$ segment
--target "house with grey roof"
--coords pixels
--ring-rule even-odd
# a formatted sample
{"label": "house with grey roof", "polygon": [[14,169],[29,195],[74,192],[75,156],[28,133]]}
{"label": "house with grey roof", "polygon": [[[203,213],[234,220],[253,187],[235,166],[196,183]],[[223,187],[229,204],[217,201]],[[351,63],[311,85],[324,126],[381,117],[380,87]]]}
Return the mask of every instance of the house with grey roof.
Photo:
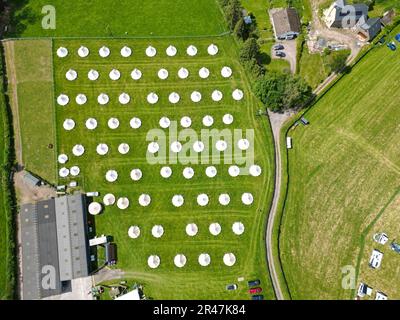
{"label": "house with grey roof", "polygon": [[296,9],[292,8],[279,8],[275,9],[271,9],[269,13],[273,28],[275,37],[278,40],[288,40],[293,39],[299,35],[301,31],[301,25],[299,16]]}
{"label": "house with grey roof", "polygon": [[331,6],[323,12],[323,18],[328,28],[340,28],[349,29],[355,27],[359,20],[363,18],[367,21],[368,13],[368,6],[362,3],[358,4],[349,4],[344,0],[338,0],[333,2]]}
{"label": "house with grey roof", "polygon": [[40,299],[63,293],[71,289],[71,280],[87,276],[91,273],[88,233],[88,227],[86,197],[80,193],[74,194],[37,202],[33,204],[26,204],[21,206],[20,213],[22,276],[22,299],[27,300]]}
{"label": "house with grey roof", "polygon": [[371,18],[366,21],[365,22],[362,18],[359,22],[357,26],[357,34],[360,40],[363,41],[372,41],[380,32],[382,27],[381,20],[380,18]]}

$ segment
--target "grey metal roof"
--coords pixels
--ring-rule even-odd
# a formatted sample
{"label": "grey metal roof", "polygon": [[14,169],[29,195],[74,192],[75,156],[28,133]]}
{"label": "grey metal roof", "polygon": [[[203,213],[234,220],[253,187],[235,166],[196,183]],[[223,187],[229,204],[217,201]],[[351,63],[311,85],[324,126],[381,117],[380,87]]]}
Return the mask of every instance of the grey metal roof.
{"label": "grey metal roof", "polygon": [[35,186],[39,184],[40,182],[40,180],[36,177],[31,174],[32,173],[26,172],[23,176],[23,177],[25,181],[26,182],[31,185]]}

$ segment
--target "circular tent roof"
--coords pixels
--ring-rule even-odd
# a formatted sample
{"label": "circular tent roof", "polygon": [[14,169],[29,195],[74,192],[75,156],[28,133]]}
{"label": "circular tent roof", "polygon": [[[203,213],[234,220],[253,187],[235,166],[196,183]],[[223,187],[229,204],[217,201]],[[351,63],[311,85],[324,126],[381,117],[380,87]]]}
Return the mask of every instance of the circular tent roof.
{"label": "circular tent roof", "polygon": [[148,145],[148,149],[147,147],[148,152],[153,154],[157,152],[158,152],[159,148],[159,144],[156,142],[150,142]]}
{"label": "circular tent roof", "polygon": [[185,167],[182,172],[185,179],[190,179],[194,176],[194,172],[193,168],[189,167]]}
{"label": "circular tent roof", "polygon": [[220,141],[217,141],[215,146],[218,151],[222,152],[226,150],[228,146],[227,142],[223,140],[218,140]]}
{"label": "circular tent roof", "polygon": [[191,118],[187,116],[185,116],[181,118],[180,123],[183,128],[189,128],[191,126],[192,122]]}
{"label": "circular tent roof", "polygon": [[197,202],[199,206],[206,206],[209,202],[209,198],[207,194],[201,194],[197,196]]}
{"label": "circular tent roof", "polygon": [[129,94],[125,93],[121,93],[119,96],[119,103],[125,105],[129,103],[130,102],[130,98]]}
{"label": "circular tent roof", "polygon": [[252,194],[250,193],[243,193],[241,199],[243,204],[247,205],[251,205],[252,204],[254,199]]}
{"label": "circular tent roof", "polygon": [[78,48],[78,53],[79,57],[84,58],[88,56],[89,54],[90,53],[88,48],[84,46],[80,46],[79,50]]}
{"label": "circular tent roof", "polygon": [[221,100],[222,100],[223,96],[222,92],[218,90],[214,90],[212,93],[211,97],[213,101],[218,102]]}
{"label": "circular tent roof", "polygon": [[232,253],[226,253],[225,255],[224,253],[223,260],[224,264],[228,266],[233,266],[235,264],[236,260],[236,258],[234,254]]}
{"label": "circular tent roof", "polygon": [[57,98],[57,102],[60,106],[64,106],[68,104],[69,100],[69,97],[68,96],[64,94],[60,94]]}
{"label": "circular tent roof", "polygon": [[102,207],[100,203],[96,202],[91,202],[88,207],[88,210],[91,215],[97,215],[102,211]]}
{"label": "circular tent roof", "polygon": [[232,124],[234,119],[232,115],[230,114],[226,114],[224,115],[222,120],[224,124],[228,125]]}
{"label": "circular tent roof", "polygon": [[216,176],[217,174],[217,170],[215,166],[208,166],[205,171],[205,172],[207,176],[207,177],[212,178]]}
{"label": "circular tent roof", "polygon": [[179,141],[175,141],[171,143],[170,147],[171,151],[175,153],[179,153],[182,149],[182,145]]}
{"label": "circular tent roof", "polygon": [[176,267],[180,268],[184,267],[187,261],[187,257],[186,259],[185,255],[181,254],[177,254],[174,258],[174,263]]}
{"label": "circular tent roof", "polygon": [[142,73],[139,69],[135,68],[131,73],[131,76],[133,80],[138,80],[142,77]]}
{"label": "circular tent roof", "polygon": [[99,143],[101,144],[98,144],[96,148],[96,152],[100,155],[104,155],[108,153],[109,149],[108,145],[104,143]]}
{"label": "circular tent roof", "polygon": [[246,139],[240,139],[237,144],[237,145],[240,150],[247,150],[249,148],[250,144],[248,140]]}
{"label": "circular tent roof", "polygon": [[60,154],[58,157],[58,162],[61,164],[65,164],[68,160],[68,156],[65,154]]}
{"label": "circular tent roof", "polygon": [[131,48],[127,46],[125,46],[121,48],[120,52],[121,56],[126,58],[130,56],[131,56],[132,52]]}
{"label": "circular tent roof", "polygon": [[71,119],[66,119],[63,123],[63,128],[68,131],[70,131],[74,129],[75,125],[75,121]]}
{"label": "circular tent roof", "polygon": [[132,129],[136,129],[140,128],[142,123],[140,119],[136,117],[133,117],[130,121],[130,125]]}
{"label": "circular tent roof", "polygon": [[199,71],[199,77],[203,79],[205,79],[209,77],[210,73],[209,69],[205,67],[202,67]]}
{"label": "circular tent roof", "polygon": [[105,179],[109,182],[115,182],[118,178],[118,174],[116,170],[109,170],[106,172]]}
{"label": "circular tent roof", "polygon": [[219,197],[219,203],[224,206],[227,206],[230,202],[230,198],[229,194],[223,193],[225,194],[220,194]]}
{"label": "circular tent roof", "polygon": [[192,223],[188,224],[187,223],[186,229],[186,231],[185,229],[187,235],[192,237],[196,235],[198,232],[198,228],[196,224]]}
{"label": "circular tent roof", "polygon": [[140,195],[138,200],[140,205],[144,207],[148,206],[151,202],[151,197],[147,194],[142,194]]}
{"label": "circular tent roof", "polygon": [[169,102],[175,104],[179,102],[180,98],[179,94],[175,92],[172,92],[169,96]]}
{"label": "circular tent roof", "polygon": [[107,47],[106,46],[102,46],[99,50],[99,55],[103,58],[105,58],[109,56],[110,54],[110,49]]}
{"label": "circular tent roof", "polygon": [[216,236],[220,234],[222,229],[219,223],[211,223],[209,226],[209,231],[212,235]]}
{"label": "circular tent roof", "polygon": [[228,172],[231,177],[235,177],[239,176],[240,172],[240,168],[238,166],[234,165],[233,165],[229,167]]}
{"label": "circular tent roof", "polygon": [[235,89],[232,93],[232,96],[234,100],[238,101],[242,100],[244,95],[243,91],[239,89]]}
{"label": "circular tent roof", "polygon": [[172,204],[176,207],[181,207],[184,203],[184,197],[181,195],[174,195],[172,198]]}
{"label": "circular tent roof", "polygon": [[166,49],[166,54],[171,57],[175,56],[177,52],[177,51],[176,47],[175,47],[171,45]]}
{"label": "circular tent roof", "polygon": [[84,146],[80,144],[78,144],[73,147],[72,152],[75,156],[82,156],[84,154],[85,150]]}
{"label": "circular tent roof", "polygon": [[77,101],[75,102],[79,105],[82,105],[86,103],[87,102],[87,98],[85,94],[80,93],[80,94],[77,95],[75,100]]}
{"label": "circular tent roof", "polygon": [[86,128],[90,130],[92,130],[96,129],[96,128],[98,124],[96,119],[94,118],[88,118],[85,123]]}
{"label": "circular tent roof", "polygon": [[157,53],[156,49],[154,47],[150,46],[147,47],[145,52],[148,57],[154,57]]}
{"label": "circular tent roof", "polygon": [[68,169],[64,167],[60,169],[59,172],[59,176],[62,178],[64,178],[68,176],[69,174],[69,169]]}
{"label": "circular tent roof", "polygon": [[165,129],[169,127],[170,125],[170,121],[168,117],[162,117],[161,119],[160,117],[159,123],[160,127]]}
{"label": "circular tent roof", "polygon": [[65,74],[67,80],[72,81],[76,80],[78,75],[76,71],[74,69],[70,69],[66,72],[66,76]]}
{"label": "circular tent roof", "polygon": [[103,201],[104,205],[108,206],[113,205],[114,205],[114,204],[116,200],[115,196],[113,194],[109,193],[107,194],[103,197]]}
{"label": "circular tent roof", "polygon": [[232,230],[236,235],[240,235],[244,233],[245,229],[244,224],[241,222],[234,222],[232,225]]}
{"label": "circular tent roof", "polygon": [[160,173],[161,177],[166,178],[166,179],[170,177],[172,174],[172,169],[170,167],[166,166],[165,166],[160,169]]}
{"label": "circular tent roof", "polygon": [[213,117],[209,115],[207,115],[203,117],[202,122],[204,126],[209,127],[213,125],[214,121]]}
{"label": "circular tent roof", "polygon": [[112,69],[109,74],[109,78],[114,81],[119,80],[121,76],[121,75],[120,71],[116,69]]}
{"label": "circular tent roof", "polygon": [[178,72],[178,77],[181,79],[186,79],[189,75],[189,71],[185,68],[183,67],[179,69]]}
{"label": "circular tent roof", "polygon": [[255,177],[260,176],[262,172],[262,170],[260,166],[258,165],[251,165],[249,169],[250,176],[251,175]]}
{"label": "circular tent roof", "polygon": [[147,99],[148,103],[153,104],[157,103],[159,98],[158,99],[158,95],[156,93],[152,92],[148,94]]}
{"label": "circular tent roof", "polygon": [[88,73],[88,79],[92,81],[94,81],[98,79],[99,77],[99,72],[97,70],[91,69]]}
{"label": "circular tent roof", "polygon": [[199,264],[202,266],[207,266],[211,263],[211,259],[209,254],[205,253],[203,253],[199,255],[198,260]]}
{"label": "circular tent roof", "polygon": [[148,266],[153,269],[158,268],[160,264],[161,260],[160,260],[159,256],[155,255],[151,255],[151,257],[150,255],[148,259],[147,263],[148,261]]}
{"label": "circular tent roof", "polygon": [[118,128],[120,123],[119,124],[119,120],[116,118],[110,118],[108,121],[108,127],[113,130]]}
{"label": "circular tent roof", "polygon": [[80,172],[80,168],[77,166],[72,166],[70,169],[70,174],[73,176],[78,176]]}
{"label": "circular tent roof", "polygon": [[129,144],[125,143],[121,143],[118,147],[118,150],[120,154],[124,155],[128,153],[130,149],[130,148]]}
{"label": "circular tent roof", "polygon": [[196,55],[198,50],[197,49],[194,45],[190,45],[187,49],[186,51],[189,56],[194,56]]}
{"label": "circular tent roof", "polygon": [[163,68],[159,70],[158,73],[158,77],[162,80],[164,80],[168,78],[169,74],[167,70]]}
{"label": "circular tent roof", "polygon": [[129,199],[125,197],[122,197],[118,199],[117,203],[117,207],[122,210],[124,210],[128,208],[129,206]]}
{"label": "circular tent roof", "polygon": [[154,225],[152,229],[152,233],[153,237],[158,238],[162,237],[162,236],[164,233],[164,229],[162,225]]}
{"label": "circular tent roof", "polygon": [[63,58],[67,56],[68,54],[68,50],[64,47],[59,47],[57,50],[57,56],[61,58]]}
{"label": "circular tent roof", "polygon": [[131,226],[128,230],[128,235],[130,238],[135,239],[139,237],[141,232],[139,227],[137,226]]}
{"label": "circular tent roof", "polygon": [[97,100],[100,105],[104,105],[108,103],[109,101],[109,96],[107,94],[103,93],[102,93],[98,96]]}
{"label": "circular tent roof", "polygon": [[201,101],[202,97],[201,93],[197,91],[193,91],[191,94],[191,100],[196,103],[200,101]]}
{"label": "circular tent roof", "polygon": [[221,76],[225,78],[229,78],[232,74],[232,69],[230,67],[226,66],[224,66],[221,70]]}
{"label": "circular tent roof", "polygon": [[205,148],[205,146],[203,142],[199,141],[195,141],[193,145],[193,150],[198,153],[202,152]]}
{"label": "circular tent roof", "polygon": [[132,171],[131,169],[130,176],[133,181],[138,181],[142,178],[142,174],[143,175],[141,170],[139,169],[133,169]]}
{"label": "circular tent roof", "polygon": [[207,49],[208,54],[213,56],[217,54],[218,52],[218,47],[214,44],[210,44]]}

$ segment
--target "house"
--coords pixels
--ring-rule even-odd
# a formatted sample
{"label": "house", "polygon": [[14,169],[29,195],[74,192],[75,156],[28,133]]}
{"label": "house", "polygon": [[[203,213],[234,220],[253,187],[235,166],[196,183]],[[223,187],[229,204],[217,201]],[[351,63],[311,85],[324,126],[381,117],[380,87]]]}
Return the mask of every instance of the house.
{"label": "house", "polygon": [[376,269],[380,267],[382,261],[383,255],[383,253],[375,249],[372,252],[369,263],[369,266],[374,269]]}
{"label": "house", "polygon": [[366,22],[368,15],[368,6],[365,4],[357,4],[347,5],[345,0],[337,0],[327,9],[323,12],[323,18],[328,28],[351,28],[355,27],[359,20],[363,17]]}
{"label": "house", "polygon": [[287,8],[283,9],[281,8],[279,9],[274,9],[270,10],[270,16],[274,32],[275,38],[278,40],[289,40],[293,39],[299,35],[301,31],[301,25],[299,16],[295,8]]}
{"label": "house", "polygon": [[381,29],[381,19],[379,18],[372,18],[368,19],[365,23],[364,18],[361,18],[357,26],[357,34],[360,40],[363,41],[367,41],[367,42],[371,41],[380,33]]}

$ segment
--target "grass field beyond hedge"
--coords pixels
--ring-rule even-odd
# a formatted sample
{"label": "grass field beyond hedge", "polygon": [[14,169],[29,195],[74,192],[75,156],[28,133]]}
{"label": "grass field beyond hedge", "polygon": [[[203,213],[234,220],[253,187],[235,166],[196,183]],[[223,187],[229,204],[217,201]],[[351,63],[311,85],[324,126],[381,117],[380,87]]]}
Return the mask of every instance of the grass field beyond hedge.
{"label": "grass field beyond hedge", "polygon": [[[71,54],[62,60],[54,54],[55,68],[55,87],[56,97],[61,93],[70,95],[70,102],[66,107],[56,106],[58,130],[58,151],[71,156],[67,166],[79,165],[82,174],[75,180],[87,191],[99,191],[101,196],[95,199],[101,202],[104,195],[110,191],[118,197],[125,196],[130,199],[130,207],[123,212],[115,206],[109,207],[96,219],[97,234],[111,234],[118,246],[119,261],[117,267],[127,271],[126,275],[145,285],[145,294],[157,299],[249,299],[246,282],[252,278],[261,278],[265,298],[274,298],[266,268],[264,240],[266,214],[271,196],[273,176],[273,149],[269,125],[265,118],[255,116],[258,104],[250,91],[250,87],[243,70],[237,59],[235,43],[230,36],[213,38],[149,40],[54,40],[54,50],[61,46],[67,47]],[[191,165],[196,172],[192,180],[183,179],[182,172],[185,165],[171,164],[173,172],[171,179],[163,179],[159,173],[162,165],[150,165],[146,159],[146,134],[150,129],[159,128],[159,120],[163,115],[178,123],[183,116],[191,116],[193,129],[199,133],[202,128],[202,117],[208,114],[214,118],[213,129],[233,128],[255,129],[255,162],[262,167],[264,173],[260,177],[242,176],[233,179],[227,172],[229,165],[221,163],[216,165],[219,174],[214,178],[208,178],[205,174],[206,164]],[[161,259],[161,266],[154,271],[147,266],[147,257],[152,254],[158,254]],[[187,265],[180,270],[173,265],[173,258],[178,253],[184,253],[188,259]],[[232,268],[223,265],[222,258],[225,252],[234,252],[238,260]],[[196,259],[201,252],[209,252],[212,260],[209,267],[200,267]],[[230,227],[234,221],[242,221],[247,229],[242,236],[235,236]],[[186,223],[195,222],[200,229],[198,235],[192,239],[185,234]],[[137,200],[141,192],[150,194],[152,201],[149,207],[140,207]],[[114,184],[105,181],[105,172],[110,169],[118,170],[119,178]],[[129,238],[127,232],[130,225],[138,225],[141,229],[141,236],[134,240]],[[157,224],[163,225],[165,232],[161,239],[152,238],[151,227]],[[170,203],[173,194],[182,194],[186,200],[182,207],[176,208]],[[222,233],[216,237],[209,234],[208,227],[211,222],[220,222]],[[87,152],[81,157],[73,157],[71,150],[76,143],[83,144]],[[241,203],[242,192],[252,192],[255,200],[251,206],[246,206]],[[110,146],[109,155],[101,157],[96,152],[96,145],[103,142]],[[209,194],[210,202],[206,207],[197,206],[196,197],[201,193]],[[98,120],[98,128],[92,132],[85,128],[85,120],[92,116]],[[86,59],[78,58],[76,51],[82,44],[90,49],[91,54]],[[133,98],[127,106],[118,104],[118,95],[125,91]],[[218,196],[222,193],[230,193],[231,203],[225,207],[218,204]],[[131,58],[121,58],[119,51],[124,44],[134,49]],[[66,117],[76,121],[76,128],[67,132],[61,127]],[[140,181],[134,182],[130,179],[130,170],[140,168],[144,175]],[[98,106],[97,97],[102,91],[111,97],[107,106]],[[79,93],[86,93],[89,102],[81,107],[75,103],[75,96]],[[117,117],[120,121],[120,127],[113,131],[107,127],[107,120],[111,117]],[[78,79],[72,82],[65,80],[65,73],[70,67],[77,71]],[[92,68],[99,71],[101,77],[93,83],[87,79],[87,72]],[[110,58],[100,58],[97,52],[102,45],[107,45],[111,51]],[[220,71],[225,64],[232,68],[233,76],[228,79],[221,78]],[[236,102],[231,95],[235,88],[241,88],[245,94],[243,101]],[[173,90],[180,94],[181,100],[175,106],[168,102],[168,96]],[[159,95],[159,102],[154,105],[147,104],[146,95],[153,91]],[[221,90],[224,96],[220,103],[213,102],[210,97],[215,88]],[[190,74],[187,80],[177,78],[177,70],[183,66],[189,69]],[[190,101],[190,93],[195,90],[202,92],[202,101],[196,104]],[[142,126],[134,131],[128,124],[133,116],[141,118]],[[207,46],[214,42],[219,48],[219,53],[214,57],[207,55]],[[179,53],[174,57],[166,57],[165,50],[169,44],[175,45]],[[121,80],[111,81],[107,75],[114,67],[121,72]],[[128,143],[131,149],[127,155],[118,154],[117,147],[122,142]],[[129,73],[135,68],[139,68],[144,74],[139,81],[132,80]],[[222,118],[225,113],[232,113],[235,122],[229,126],[223,125]],[[158,50],[155,58],[147,58],[144,53],[149,44]],[[186,47],[191,44],[197,45],[198,55],[194,57],[187,56]],[[197,73],[202,66],[210,69],[209,79],[201,79]],[[157,71],[163,67],[169,71],[169,78],[161,81],[157,76]],[[224,289],[228,283],[238,283],[239,290],[229,292]],[[65,183],[72,179],[59,178],[59,183]],[[238,282],[238,277],[244,277],[244,282]]]}

